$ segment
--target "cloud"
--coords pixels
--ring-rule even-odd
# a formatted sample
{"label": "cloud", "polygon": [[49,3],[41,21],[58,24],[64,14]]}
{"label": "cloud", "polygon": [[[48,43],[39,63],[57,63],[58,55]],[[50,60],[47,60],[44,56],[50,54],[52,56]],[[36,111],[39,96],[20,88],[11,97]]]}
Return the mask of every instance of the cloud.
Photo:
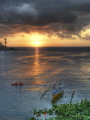
{"label": "cloud", "polygon": [[36,16],[37,14],[37,12],[34,8],[32,4],[29,4],[23,3],[18,6],[10,6],[5,9],[9,12],[7,13],[13,13],[17,15],[25,15]]}
{"label": "cloud", "polygon": [[14,33],[11,28],[5,25],[1,24],[0,25],[0,38],[8,36],[14,34]]}
{"label": "cloud", "polygon": [[[72,35],[78,35],[78,37],[80,32],[86,25],[87,27],[90,23],[90,1],[88,0],[72,0],[74,1],[68,0],[67,1],[61,0],[17,0],[19,1],[13,0],[13,3],[12,0],[1,0],[0,3],[0,23],[6,26],[8,26],[6,30],[8,29],[12,29],[14,33],[15,32],[28,32],[26,33],[37,31],[35,32],[39,31],[40,33],[47,34],[50,36],[52,35],[56,35],[59,37],[68,37],[72,38]],[[6,33],[8,34],[10,33],[13,34],[11,31],[9,32]],[[4,31],[3,32],[4,34]]]}

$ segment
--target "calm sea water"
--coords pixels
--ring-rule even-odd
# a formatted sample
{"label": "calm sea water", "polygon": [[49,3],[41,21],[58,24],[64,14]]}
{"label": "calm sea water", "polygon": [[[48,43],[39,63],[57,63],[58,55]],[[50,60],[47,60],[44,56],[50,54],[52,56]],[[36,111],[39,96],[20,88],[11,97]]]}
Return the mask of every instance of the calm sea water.
{"label": "calm sea water", "polygon": [[[9,120],[27,120],[27,118],[29,118],[33,116],[33,112],[34,108],[41,109],[46,107],[47,108],[51,108],[52,106],[51,102],[52,98],[51,95],[51,91],[48,91],[45,96],[41,99],[40,98],[40,97],[46,89],[51,88],[53,84],[57,84],[61,82],[64,84],[64,91],[65,89],[64,96],[60,99],[58,100],[56,104],[69,103],[70,101],[71,96],[70,91],[71,93],[72,89],[76,89],[72,102],[78,102],[83,99],[87,99],[90,100],[90,48],[25,48],[25,50],[7,51],[0,51],[0,117]],[[18,81],[22,81],[25,85],[21,86],[12,86],[11,83],[20,82]]]}

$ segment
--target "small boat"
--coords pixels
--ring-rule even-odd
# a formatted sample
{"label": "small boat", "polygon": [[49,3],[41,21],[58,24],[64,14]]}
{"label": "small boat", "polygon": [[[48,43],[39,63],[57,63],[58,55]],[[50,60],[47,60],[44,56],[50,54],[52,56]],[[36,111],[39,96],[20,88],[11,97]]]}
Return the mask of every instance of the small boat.
{"label": "small boat", "polygon": [[63,87],[61,86],[59,86],[55,88],[52,93],[52,103],[55,103],[58,99],[62,97],[64,93]]}
{"label": "small boat", "polygon": [[23,85],[25,84],[21,82],[19,83],[15,82],[17,83],[12,83],[12,85]]}
{"label": "small boat", "polygon": [[64,93],[64,89],[62,88],[64,88],[63,84],[59,83],[61,84],[56,85],[55,83],[53,87],[46,90],[45,91],[41,96],[40,99],[51,89],[53,89],[52,94],[52,101],[51,101],[53,105],[59,98],[61,98],[62,97]]}

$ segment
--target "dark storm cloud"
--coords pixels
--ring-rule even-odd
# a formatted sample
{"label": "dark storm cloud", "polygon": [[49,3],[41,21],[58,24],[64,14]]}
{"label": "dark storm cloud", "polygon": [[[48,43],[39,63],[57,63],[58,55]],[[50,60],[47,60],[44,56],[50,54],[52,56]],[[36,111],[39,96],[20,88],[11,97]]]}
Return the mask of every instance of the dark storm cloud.
{"label": "dark storm cloud", "polygon": [[68,2],[64,2],[61,0],[62,1],[55,0],[53,1],[49,0],[51,1],[44,0],[46,1],[42,0],[44,1],[37,1],[39,2],[35,1],[37,2],[33,1],[35,2],[32,1],[27,3],[28,2],[20,2],[19,4],[19,0],[17,4],[15,1],[14,5],[12,4],[5,4],[5,6],[1,7],[1,11],[0,13],[1,13],[0,17],[1,15],[1,20],[5,23],[11,24],[18,23],[18,24],[20,23],[40,26],[44,26],[51,23],[63,22],[67,23],[72,22],[75,20],[76,16],[74,14],[67,12],[67,9],[66,11],[63,9],[66,9]]}
{"label": "dark storm cloud", "polygon": [[78,35],[79,32],[84,26],[89,25],[90,21],[90,4],[89,0],[68,0],[64,1],[66,0],[17,0],[19,1],[13,0],[0,0],[0,23],[10,29],[8,32],[7,30],[7,34],[11,33],[11,30],[11,29],[16,32],[25,32],[38,31],[43,33],[47,32],[46,33],[51,35],[55,34],[62,37],[71,37],[72,34],[77,35]]}

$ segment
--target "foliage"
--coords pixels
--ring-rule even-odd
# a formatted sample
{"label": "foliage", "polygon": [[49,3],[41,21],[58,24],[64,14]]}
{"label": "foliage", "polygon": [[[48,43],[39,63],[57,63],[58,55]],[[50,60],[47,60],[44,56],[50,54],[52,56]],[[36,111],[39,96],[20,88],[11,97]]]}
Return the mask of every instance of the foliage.
{"label": "foliage", "polygon": [[[34,116],[35,115],[38,117],[42,115],[43,114],[44,115],[48,114],[49,115],[56,115],[56,117],[51,117],[47,119],[44,120],[90,120],[90,100],[89,102],[86,98],[85,100],[82,100],[79,104],[78,102],[74,103],[66,104],[62,104],[56,105],[55,103],[51,109],[46,109],[46,108],[42,110],[37,111],[35,108],[34,112]],[[40,120],[35,118],[35,117],[28,119],[31,120]]]}

